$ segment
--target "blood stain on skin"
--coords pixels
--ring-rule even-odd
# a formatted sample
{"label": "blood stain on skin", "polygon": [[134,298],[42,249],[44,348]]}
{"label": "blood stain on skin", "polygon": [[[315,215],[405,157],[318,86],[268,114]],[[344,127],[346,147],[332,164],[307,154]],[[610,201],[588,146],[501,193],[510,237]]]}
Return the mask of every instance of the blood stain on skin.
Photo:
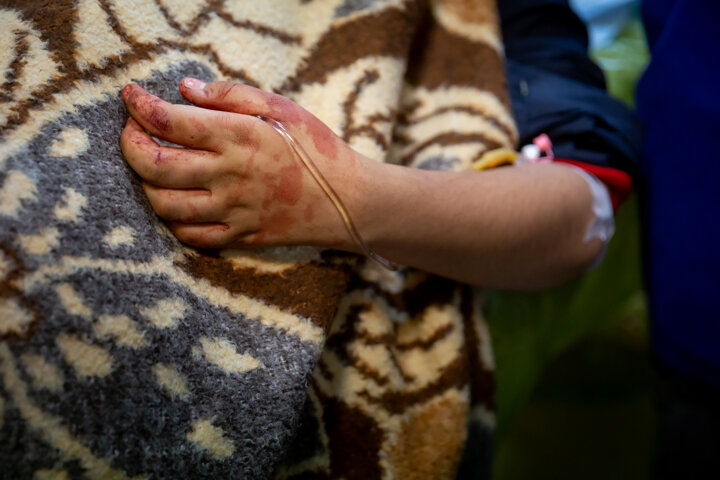
{"label": "blood stain on skin", "polygon": [[154,128],[161,132],[167,132],[169,125],[168,111],[156,104],[161,102],[155,102],[151,109],[150,114],[147,120]]}
{"label": "blood stain on skin", "polygon": [[284,97],[278,95],[274,95],[263,92],[266,100],[267,106],[276,120],[280,121],[284,121],[295,124],[304,123],[304,113],[299,105]]}
{"label": "blood stain on skin", "polygon": [[255,134],[255,130],[253,126],[250,122],[242,121],[237,121],[233,129],[233,134],[238,145],[242,145],[249,149],[253,154],[258,152],[261,147],[260,141]]}
{"label": "blood stain on skin", "polygon": [[246,245],[251,246],[261,246],[264,244],[265,236],[264,232],[259,232],[252,235],[253,236],[246,237],[244,241]]}
{"label": "blood stain on skin", "polygon": [[156,144],[152,139],[143,132],[139,131],[132,132],[132,141],[137,145],[142,146],[140,145],[149,146],[155,146]]}
{"label": "blood stain on skin", "polygon": [[127,84],[123,89],[121,93],[121,96],[124,101],[127,101],[127,99],[130,93],[133,88],[133,85],[131,84]]}
{"label": "blood stain on skin", "polygon": [[[321,121],[294,102],[282,96],[255,89],[263,99],[268,110],[268,116],[288,126],[295,126],[299,128],[304,125],[306,132],[312,139],[317,152],[329,158],[336,158],[338,151],[338,142],[334,133]],[[233,111],[242,112],[258,112],[257,103],[249,100],[232,101]],[[230,84],[223,87],[223,90],[218,93],[217,97],[222,104],[235,88],[241,88],[240,84]]]}
{"label": "blood stain on skin", "polygon": [[[242,183],[237,183],[238,187],[232,193],[228,193],[222,201],[224,205],[227,209],[233,209],[238,206],[244,206],[247,202],[247,198],[252,197],[252,192],[244,188]],[[206,196],[212,197],[212,191],[208,190]]]}
{"label": "blood stain on skin", "polygon": [[[260,231],[247,240],[246,244],[252,246],[258,246],[267,245],[274,240],[285,239],[296,221],[288,210],[279,210],[268,215],[260,215]],[[267,241],[270,236],[270,242]]]}
{"label": "blood stain on skin", "polygon": [[290,100],[278,95],[271,95],[267,94],[266,99],[267,105],[271,112],[271,117],[281,122],[286,122],[292,125],[304,125],[307,132],[312,139],[317,152],[331,159],[336,157],[338,150],[337,140],[333,132],[323,123],[313,115],[303,109],[298,105]]}
{"label": "blood stain on skin", "polygon": [[141,136],[139,134],[135,134],[131,139],[132,143],[140,147],[148,147],[153,148],[158,145],[151,139],[147,137]]}
{"label": "blood stain on skin", "polygon": [[305,222],[311,223],[314,217],[314,213],[312,204],[308,204],[304,210],[303,214]]}
{"label": "blood stain on skin", "polygon": [[297,204],[302,195],[302,187],[303,171],[300,165],[294,164],[282,168],[277,174],[264,174],[262,177],[262,183],[264,184],[266,193],[262,205],[262,209],[266,211],[269,210],[274,202],[291,206]]}
{"label": "blood stain on skin", "polygon": [[265,193],[261,208],[260,217],[261,231],[249,243],[255,245],[263,245],[266,235],[275,236],[281,238],[285,237],[296,221],[288,209],[283,209],[278,205],[296,205],[302,195],[302,187],[303,171],[300,165],[290,165],[283,168],[276,174],[264,174],[261,181],[265,188]]}
{"label": "blood stain on skin", "polygon": [[319,153],[331,159],[335,158],[338,152],[338,148],[335,136],[329,128],[313,116],[310,116],[305,123],[306,126],[309,132],[312,137],[315,148]]}
{"label": "blood stain on skin", "polygon": [[159,98],[152,95],[138,87],[137,89],[133,88],[131,93],[125,101],[129,100],[136,112],[158,131],[163,132],[167,131],[170,125],[168,112],[161,104],[166,103]]}
{"label": "blood stain on skin", "polygon": [[284,238],[295,223],[295,220],[288,210],[280,210],[273,213],[263,222],[262,228],[265,235],[271,235]]}
{"label": "blood stain on skin", "polygon": [[204,123],[197,119],[192,117],[188,119],[190,120],[189,121],[196,131],[201,132],[199,133],[205,132],[206,128],[207,128],[204,124]]}
{"label": "blood stain on skin", "polygon": [[273,192],[274,199],[282,203],[290,205],[295,205],[299,200],[302,194],[302,170],[300,166],[296,164],[292,164],[281,169],[278,175],[280,182],[279,186]]}
{"label": "blood stain on skin", "polygon": [[245,169],[246,171],[246,175],[249,175],[252,171],[254,166],[255,160],[255,155],[254,153],[249,156],[249,157],[246,162]]}
{"label": "blood stain on skin", "polygon": [[217,96],[219,97],[221,101],[225,101],[226,97],[237,87],[241,84],[235,83],[229,83],[224,86],[222,91],[218,93],[220,94]]}
{"label": "blood stain on skin", "polygon": [[262,174],[262,183],[265,188],[265,193],[261,207],[263,211],[268,211],[273,203],[274,195],[274,191],[276,187],[276,176],[269,174]]}
{"label": "blood stain on skin", "polygon": [[246,145],[251,151],[253,155],[254,154],[256,153],[260,150],[261,146],[261,145],[260,141],[254,138],[253,138],[249,140],[248,141]]}

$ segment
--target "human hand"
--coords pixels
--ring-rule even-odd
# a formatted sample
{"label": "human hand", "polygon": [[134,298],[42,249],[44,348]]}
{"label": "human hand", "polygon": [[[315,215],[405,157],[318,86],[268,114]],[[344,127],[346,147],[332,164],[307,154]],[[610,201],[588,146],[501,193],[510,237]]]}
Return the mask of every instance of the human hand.
{"label": "human hand", "polygon": [[[354,215],[353,207],[364,196],[363,168],[370,163],[332,133],[330,129],[308,111],[286,98],[237,83],[225,82],[206,83],[186,77],[180,85],[181,94],[195,106],[169,104],[132,83],[123,89],[122,96],[131,115],[121,137],[122,150],[129,164],[143,179],[142,186],[157,214],[166,221],[173,234],[184,243],[203,248],[238,247],[268,245],[316,245],[353,251],[355,247],[332,203],[279,133],[256,116],[264,116],[280,121],[308,154]],[[160,146],[150,135],[187,147],[183,148]]]}

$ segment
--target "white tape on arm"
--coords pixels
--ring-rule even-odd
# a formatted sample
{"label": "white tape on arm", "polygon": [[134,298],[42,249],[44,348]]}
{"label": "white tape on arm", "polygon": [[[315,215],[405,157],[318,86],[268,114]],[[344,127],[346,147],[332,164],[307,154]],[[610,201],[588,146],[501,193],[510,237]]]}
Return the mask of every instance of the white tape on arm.
{"label": "white tape on arm", "polygon": [[594,216],[588,225],[584,238],[585,243],[597,238],[603,242],[601,250],[588,268],[590,270],[598,266],[604,258],[607,248],[607,246],[615,231],[614,217],[612,204],[609,193],[606,187],[597,177],[586,171],[574,166],[565,164],[585,179],[590,189],[593,196],[593,200],[592,207]]}

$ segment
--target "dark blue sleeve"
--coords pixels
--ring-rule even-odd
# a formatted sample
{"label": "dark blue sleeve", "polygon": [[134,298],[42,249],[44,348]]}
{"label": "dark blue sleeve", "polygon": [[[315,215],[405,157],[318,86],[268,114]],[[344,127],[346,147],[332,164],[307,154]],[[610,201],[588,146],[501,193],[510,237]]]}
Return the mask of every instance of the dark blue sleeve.
{"label": "dark blue sleeve", "polygon": [[637,118],[623,103],[610,97],[606,91],[603,73],[589,58],[587,53],[588,41],[584,25],[571,9],[566,0],[498,0],[506,56],[508,83],[514,113],[518,127],[521,145],[530,143],[535,136],[545,132],[552,139],[556,156],[602,166],[616,168],[633,175],[641,150],[641,134]]}

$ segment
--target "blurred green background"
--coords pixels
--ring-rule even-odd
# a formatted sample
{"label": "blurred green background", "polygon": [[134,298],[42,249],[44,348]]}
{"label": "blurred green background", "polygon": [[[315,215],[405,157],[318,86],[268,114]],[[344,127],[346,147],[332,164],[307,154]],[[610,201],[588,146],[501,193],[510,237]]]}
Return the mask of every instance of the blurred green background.
{"label": "blurred green background", "polygon": [[[497,432],[493,480],[648,479],[654,442],[655,414],[652,371],[647,338],[647,311],[641,283],[637,202],[633,196],[617,211],[616,232],[602,265],[571,284],[543,293],[490,292],[487,302],[497,369]],[[635,85],[649,58],[641,24],[636,15],[612,44],[592,53],[594,60],[603,68],[610,93],[633,107]]]}

